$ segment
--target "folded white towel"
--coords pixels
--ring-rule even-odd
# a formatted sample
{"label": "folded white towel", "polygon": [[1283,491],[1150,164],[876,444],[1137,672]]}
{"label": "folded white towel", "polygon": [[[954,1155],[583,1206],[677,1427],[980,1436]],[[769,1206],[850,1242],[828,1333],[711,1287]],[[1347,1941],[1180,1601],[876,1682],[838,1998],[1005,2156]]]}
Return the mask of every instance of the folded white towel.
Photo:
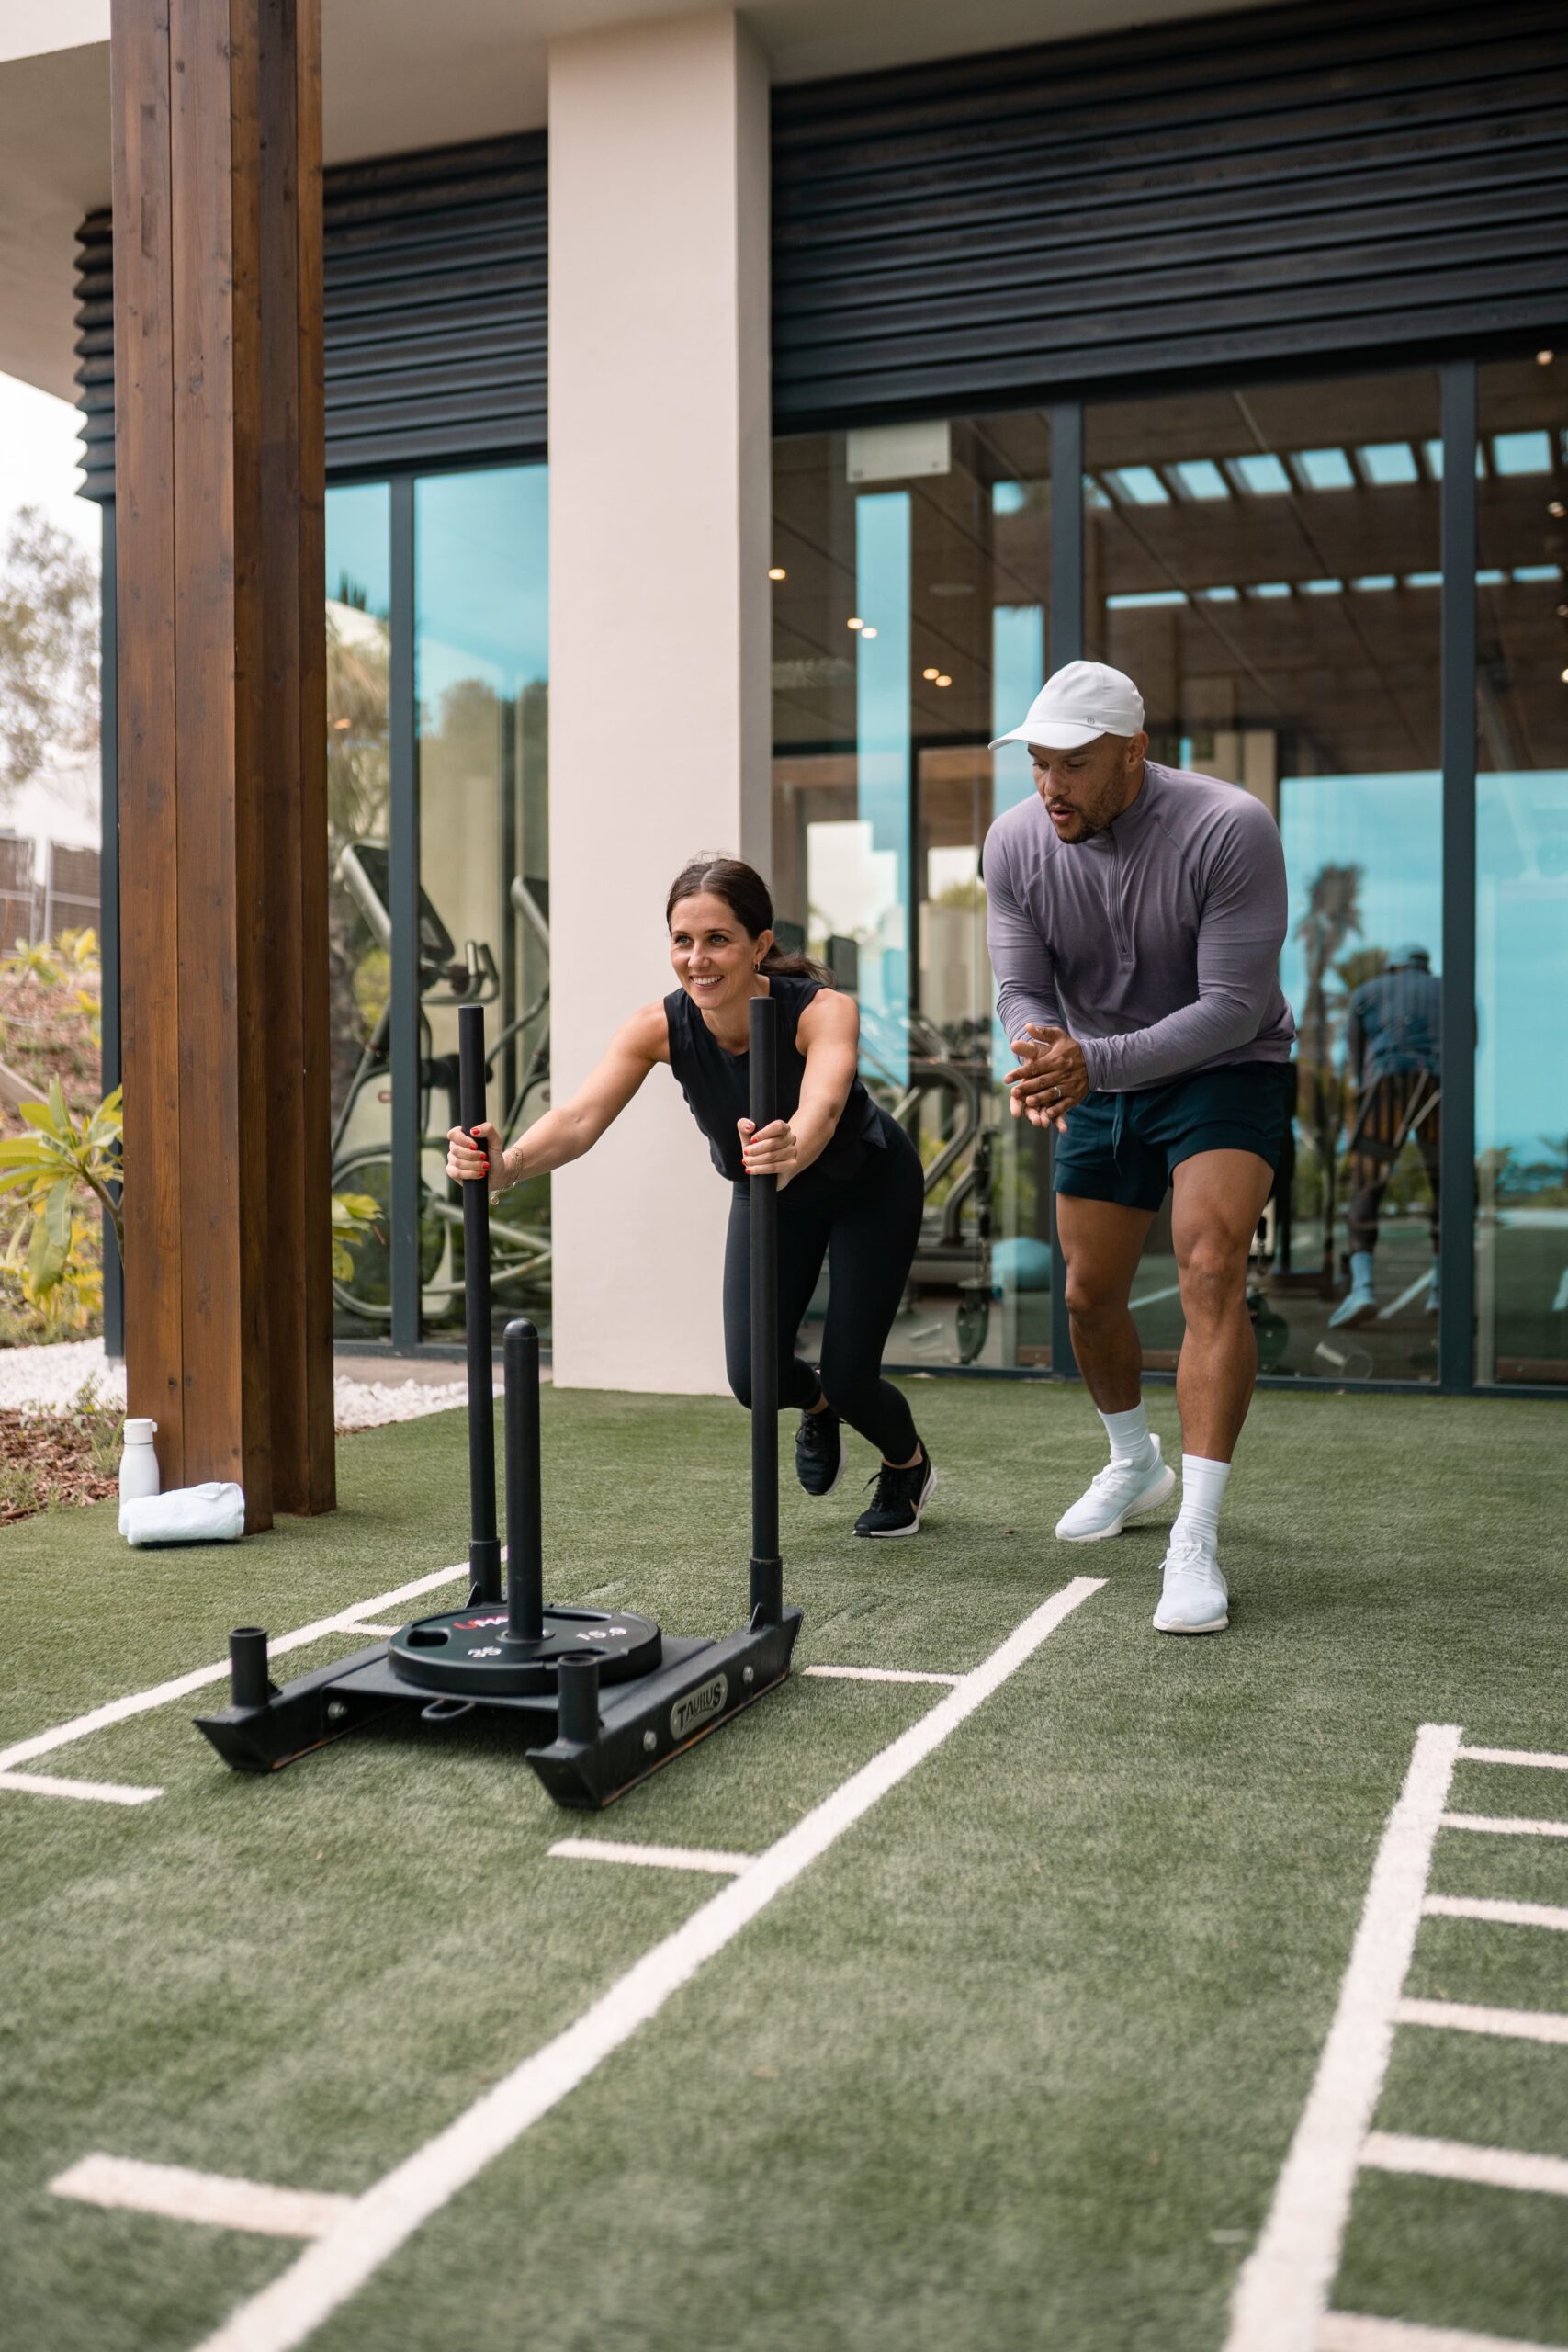
{"label": "folded white towel", "polygon": [[205,1543],[235,1540],[243,1531],[244,1501],[242,1488],[236,1483],[209,1482],[122,1502],[119,1514],[120,1533],[133,1545],[166,1543]]}

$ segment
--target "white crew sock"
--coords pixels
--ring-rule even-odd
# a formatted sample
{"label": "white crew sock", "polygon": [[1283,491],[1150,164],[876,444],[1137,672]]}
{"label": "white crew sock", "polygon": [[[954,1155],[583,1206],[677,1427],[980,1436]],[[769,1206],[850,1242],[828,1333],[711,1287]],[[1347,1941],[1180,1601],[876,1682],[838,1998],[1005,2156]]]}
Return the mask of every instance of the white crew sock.
{"label": "white crew sock", "polygon": [[1182,1533],[1201,1544],[1211,1554],[1217,1548],[1218,1515],[1232,1465],[1228,1463],[1184,1454],[1181,1463],[1181,1505],[1172,1531],[1172,1540]]}
{"label": "white crew sock", "polygon": [[1144,1404],[1140,1401],[1134,1408],[1123,1412],[1100,1415],[1110,1441],[1112,1463],[1138,1467],[1153,1461],[1153,1442],[1147,1426]]}
{"label": "white crew sock", "polygon": [[1351,1252],[1350,1262],[1352,1290],[1371,1295],[1373,1288],[1373,1254],[1369,1251]]}

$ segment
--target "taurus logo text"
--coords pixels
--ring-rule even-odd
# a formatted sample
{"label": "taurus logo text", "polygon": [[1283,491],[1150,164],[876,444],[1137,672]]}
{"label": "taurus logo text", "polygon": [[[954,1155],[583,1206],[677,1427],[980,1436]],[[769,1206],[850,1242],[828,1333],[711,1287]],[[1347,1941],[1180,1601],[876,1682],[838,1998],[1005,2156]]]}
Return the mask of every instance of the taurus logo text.
{"label": "taurus logo text", "polygon": [[728,1677],[721,1673],[680,1701],[672,1707],[670,1722],[671,1738],[677,1742],[685,1739],[703,1723],[718,1714],[723,1709],[728,1694]]}

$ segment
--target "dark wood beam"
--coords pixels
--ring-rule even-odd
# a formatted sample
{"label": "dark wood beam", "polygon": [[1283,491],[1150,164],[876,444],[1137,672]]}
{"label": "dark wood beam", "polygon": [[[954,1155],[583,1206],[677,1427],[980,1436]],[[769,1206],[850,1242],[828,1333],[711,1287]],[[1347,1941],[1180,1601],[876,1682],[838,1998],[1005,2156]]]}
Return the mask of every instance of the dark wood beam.
{"label": "dark wood beam", "polygon": [[333,1498],[326,1054],[319,1033],[325,999],[324,659],[320,264],[319,0],[112,0],[116,369],[126,368],[116,418],[127,1237],[126,1340],[130,1410],[156,1418],[164,1485],[231,1477],[245,1487],[248,1528],[268,1526],[275,1508],[326,1509]]}

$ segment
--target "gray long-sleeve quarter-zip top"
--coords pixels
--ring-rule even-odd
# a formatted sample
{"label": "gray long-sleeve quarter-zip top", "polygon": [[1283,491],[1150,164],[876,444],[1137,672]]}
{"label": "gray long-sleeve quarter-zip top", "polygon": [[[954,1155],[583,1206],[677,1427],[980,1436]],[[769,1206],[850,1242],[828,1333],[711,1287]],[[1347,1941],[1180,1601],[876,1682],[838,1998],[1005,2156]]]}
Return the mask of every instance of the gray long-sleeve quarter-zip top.
{"label": "gray long-sleeve quarter-zip top", "polygon": [[1037,793],[1002,813],[988,831],[983,853],[989,953],[998,985],[999,1015],[1009,1040],[1021,1038],[1027,1022],[1064,1028],[1082,1046],[1091,1087],[1118,1092],[1159,1084],[1190,1072],[1253,1060],[1288,1061],[1295,1027],[1278,982],[1278,959],[1287,928],[1287,885],[1280,832],[1265,806],[1236,786],[1145,761],[1142,785],[1133,803],[1101,832],[1076,844],[1059,841]]}

